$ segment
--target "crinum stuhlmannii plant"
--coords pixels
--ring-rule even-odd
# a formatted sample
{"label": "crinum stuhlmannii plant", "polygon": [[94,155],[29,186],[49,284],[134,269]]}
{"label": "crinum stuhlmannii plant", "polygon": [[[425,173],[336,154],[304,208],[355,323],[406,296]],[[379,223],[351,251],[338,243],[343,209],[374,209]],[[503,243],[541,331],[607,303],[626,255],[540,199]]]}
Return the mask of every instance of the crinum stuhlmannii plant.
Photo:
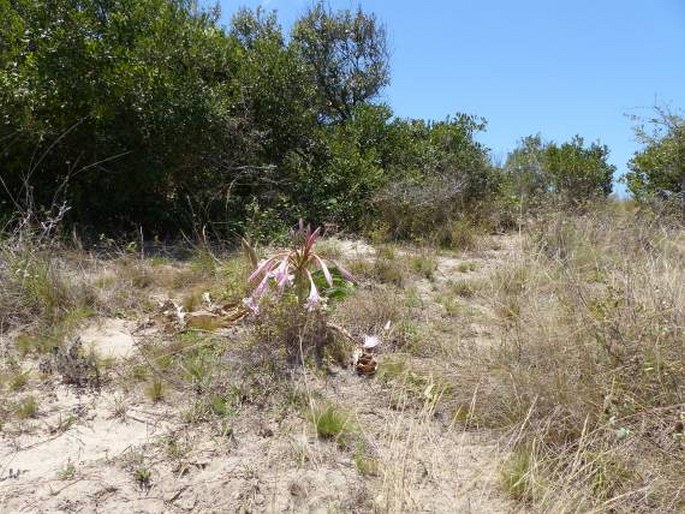
{"label": "crinum stuhlmannii plant", "polygon": [[[323,229],[320,227],[313,231],[301,219],[297,230],[292,230],[292,244],[290,249],[275,253],[260,263],[254,250],[247,241],[243,240],[243,246],[254,270],[247,280],[253,288],[251,295],[244,299],[245,305],[256,315],[260,315],[260,302],[270,292],[280,295],[291,293],[297,303],[298,312],[291,314],[290,326],[298,329],[298,339],[301,343],[299,330],[303,328],[298,320],[306,319],[317,323],[327,331],[334,331],[357,346],[353,354],[353,364],[359,374],[374,374],[377,368],[377,362],[371,353],[380,343],[380,338],[364,334],[363,339],[358,339],[345,329],[327,320],[325,316],[326,293],[335,289],[331,268],[335,268],[347,283],[355,282],[350,273],[338,264],[332,261],[327,262],[315,251],[314,244],[321,237]],[[321,292],[316,283],[315,274],[320,270],[329,288]],[[325,337],[314,337],[314,348],[320,360]],[[292,357],[297,348],[292,345],[292,338],[285,336],[286,345]],[[389,321],[384,328],[386,332],[390,326]],[[310,325],[306,321],[304,326]]]}
{"label": "crinum stuhlmannii plant", "polygon": [[334,266],[343,278],[349,282],[354,282],[351,274],[340,265],[331,261],[329,265],[315,250],[314,244],[321,237],[323,230],[321,226],[312,232],[311,225],[306,225],[300,220],[297,230],[292,229],[292,244],[290,249],[275,253],[260,263],[253,248],[244,240],[243,245],[252,263],[254,270],[248,279],[250,285],[255,286],[252,292],[244,301],[245,305],[255,314],[259,314],[259,302],[269,290],[279,295],[289,291],[294,293],[300,306],[309,311],[325,308],[326,298],[318,288],[313,275],[317,270],[321,270],[328,286],[332,288],[334,283],[330,268]]}

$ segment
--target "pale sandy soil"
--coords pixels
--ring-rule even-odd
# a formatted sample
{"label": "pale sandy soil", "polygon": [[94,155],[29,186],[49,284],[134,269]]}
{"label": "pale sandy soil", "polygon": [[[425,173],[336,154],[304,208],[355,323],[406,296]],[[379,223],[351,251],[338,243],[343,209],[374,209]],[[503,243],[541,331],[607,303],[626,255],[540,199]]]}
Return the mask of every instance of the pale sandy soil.
{"label": "pale sandy soil", "polygon": [[[140,342],[145,337],[166,337],[161,328],[147,328],[141,336],[140,319],[96,319],[78,331],[84,345],[112,362],[108,373],[116,378],[104,383],[100,390],[80,390],[55,380],[32,380],[27,391],[41,400],[36,419],[6,421],[0,433],[0,513],[96,512],[100,513],[225,512],[400,512],[493,513],[518,512],[521,507],[506,498],[499,486],[498,467],[504,457],[495,432],[467,429],[450,419],[449,413],[428,403],[395,400],[398,389],[375,378],[359,377],[351,369],[335,368],[331,374],[310,373],[292,378],[301,389],[343,406],[350,413],[373,470],[361,473],[354,448],[319,439],[300,411],[269,405],[245,405],[230,420],[230,427],[220,423],[189,424],[182,414],[190,401],[187,393],[173,393],[155,404],[136,387],[127,388],[116,376],[126,376],[120,371],[140,357]],[[438,267],[434,280],[418,279],[414,285],[425,305],[425,316],[442,316],[440,305],[431,305],[431,299],[453,279],[488,280],[503,260],[516,257],[517,239],[500,237],[493,249],[462,254],[442,254],[437,257]],[[475,298],[467,300],[476,314],[469,318],[447,318],[435,336],[441,346],[449,346],[451,337],[473,345],[492,345],[496,333],[489,323],[487,303]],[[373,258],[374,248],[361,243],[341,242],[340,252],[356,258]],[[426,357],[409,357],[425,368],[445,366]],[[464,262],[475,263],[473,272],[457,271]],[[381,348],[378,358],[381,368],[387,356]],[[37,369],[36,362],[25,362],[27,369]]]}

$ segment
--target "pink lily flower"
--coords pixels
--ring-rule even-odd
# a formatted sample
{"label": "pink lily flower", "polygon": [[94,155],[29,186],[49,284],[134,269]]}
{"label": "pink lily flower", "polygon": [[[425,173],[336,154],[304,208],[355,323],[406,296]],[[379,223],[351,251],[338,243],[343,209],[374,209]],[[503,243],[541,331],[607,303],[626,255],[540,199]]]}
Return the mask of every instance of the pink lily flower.
{"label": "pink lily flower", "polygon": [[310,272],[307,269],[307,274],[310,281],[310,292],[306,302],[304,306],[306,310],[312,311],[319,307],[322,303],[323,299],[320,295],[317,289]]}

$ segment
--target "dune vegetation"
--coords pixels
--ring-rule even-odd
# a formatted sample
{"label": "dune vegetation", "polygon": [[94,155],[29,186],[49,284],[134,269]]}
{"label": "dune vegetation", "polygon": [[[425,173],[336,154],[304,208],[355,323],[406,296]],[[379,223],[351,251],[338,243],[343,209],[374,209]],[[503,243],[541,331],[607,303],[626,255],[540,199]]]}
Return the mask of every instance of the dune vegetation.
{"label": "dune vegetation", "polygon": [[503,163],[497,164],[476,137],[487,125],[479,116],[457,113],[439,121],[399,118],[378,98],[391,77],[385,26],[364,10],[332,11],[323,3],[313,4],[286,34],[274,13],[241,9],[224,28],[217,13],[185,0],[93,1],[0,0],[0,512],[682,512],[685,508],[685,210],[685,124],[678,114],[657,107],[652,130],[635,129],[643,144],[623,178],[631,199],[612,197],[615,167],[608,163],[609,147],[577,136],[566,142],[547,141],[540,135],[524,136]]}

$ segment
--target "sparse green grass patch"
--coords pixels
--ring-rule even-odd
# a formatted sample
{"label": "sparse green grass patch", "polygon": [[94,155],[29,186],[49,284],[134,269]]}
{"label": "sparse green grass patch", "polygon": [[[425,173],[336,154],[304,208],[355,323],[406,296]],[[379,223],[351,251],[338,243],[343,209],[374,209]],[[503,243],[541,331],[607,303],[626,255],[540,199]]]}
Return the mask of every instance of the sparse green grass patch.
{"label": "sparse green grass patch", "polygon": [[354,423],[350,415],[338,407],[331,404],[323,406],[314,406],[309,414],[310,421],[311,421],[318,436],[323,439],[332,440],[344,446],[353,434],[354,430]]}
{"label": "sparse green grass patch", "polygon": [[466,261],[468,262],[463,262],[459,264],[458,263],[457,270],[458,272],[463,273],[467,273],[476,271],[479,267],[478,263],[474,262],[470,262]]}
{"label": "sparse green grass patch", "polygon": [[381,469],[381,463],[378,459],[370,455],[363,443],[359,443],[354,453],[354,464],[361,475],[368,477],[374,477],[379,476]]}
{"label": "sparse green grass patch", "polygon": [[438,267],[438,263],[435,255],[425,251],[423,251],[415,255],[412,255],[409,260],[411,269],[417,274],[423,278],[430,280],[433,280]]}
{"label": "sparse green grass patch", "polygon": [[39,404],[37,399],[33,396],[27,396],[19,401],[14,407],[13,412],[16,417],[23,420],[37,417],[39,409]]}
{"label": "sparse green grass patch", "polygon": [[76,474],[76,467],[72,461],[69,458],[67,462],[59,471],[58,476],[61,480],[69,480],[73,478]]}
{"label": "sparse green grass patch", "polygon": [[10,391],[16,392],[21,390],[25,388],[29,381],[30,375],[30,371],[23,371],[20,369],[15,369],[11,374],[8,382]]}
{"label": "sparse green grass patch", "polygon": [[145,395],[153,402],[158,402],[163,400],[166,394],[167,390],[167,385],[161,377],[153,377],[146,385],[144,389]]}
{"label": "sparse green grass patch", "polygon": [[534,476],[533,471],[533,461],[534,457],[530,450],[525,448],[518,448],[500,470],[503,487],[507,493],[517,500],[527,502],[532,499],[532,493],[531,489]]}

